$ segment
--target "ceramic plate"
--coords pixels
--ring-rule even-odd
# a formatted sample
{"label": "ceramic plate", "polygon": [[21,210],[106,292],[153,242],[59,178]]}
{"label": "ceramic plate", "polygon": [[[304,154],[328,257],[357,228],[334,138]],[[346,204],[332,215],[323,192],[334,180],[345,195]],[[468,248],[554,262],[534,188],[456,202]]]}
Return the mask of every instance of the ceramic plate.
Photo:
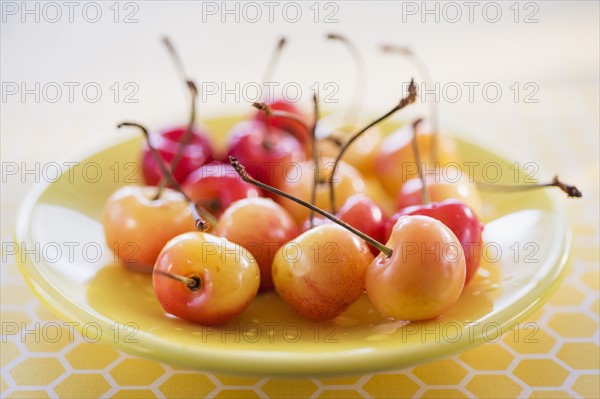
{"label": "ceramic plate", "polygon": [[[191,324],[165,314],[154,295],[150,276],[131,272],[115,262],[104,242],[103,229],[99,222],[104,202],[113,191],[123,184],[138,182],[138,157],[141,138],[131,136],[104,143],[78,158],[79,162],[54,182],[37,185],[27,198],[18,217],[16,241],[20,248],[20,269],[39,299],[64,320],[72,322],[87,340],[104,342],[132,354],[193,369],[229,373],[298,376],[362,373],[401,368],[463,351],[481,343],[495,341],[548,299],[564,275],[570,242],[562,195],[546,190],[536,190],[521,194],[483,194],[484,208],[481,216],[486,223],[484,234],[484,260],[478,273],[464,291],[457,305],[436,320],[409,324],[383,318],[364,296],[336,320],[316,323],[299,318],[274,294],[260,295],[242,315],[227,325],[218,328]],[[462,140],[457,140],[462,160],[480,164],[475,170],[478,177],[488,164],[501,171],[501,181],[512,182],[515,173],[513,161]],[[214,121],[210,125],[219,132],[226,122]]]}

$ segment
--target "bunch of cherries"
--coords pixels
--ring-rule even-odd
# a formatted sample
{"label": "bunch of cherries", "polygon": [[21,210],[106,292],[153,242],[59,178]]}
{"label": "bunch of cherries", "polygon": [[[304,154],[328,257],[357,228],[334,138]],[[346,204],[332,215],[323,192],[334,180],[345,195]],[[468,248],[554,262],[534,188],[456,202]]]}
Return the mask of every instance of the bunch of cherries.
{"label": "bunch of cherries", "polygon": [[[424,131],[420,119],[384,137],[377,125],[416,100],[416,86],[412,81],[405,96],[389,111],[360,129],[353,123],[336,123],[333,117],[319,118],[318,97],[313,98],[314,114],[310,121],[295,105],[283,100],[255,103],[256,113],[231,129],[226,155],[218,156],[208,133],[196,126],[196,86],[187,76],[170,41],[163,39],[191,96],[189,124],[150,135],[143,126],[128,121],[118,125],[137,127],[147,138],[140,158],[145,186],[121,186],[106,202],[103,218],[106,241],[121,262],[132,269],[152,272],[154,291],[166,312],[193,322],[212,325],[227,322],[244,311],[260,291],[275,290],[294,311],[312,320],[329,320],[339,315],[366,292],[375,307],[386,316],[402,320],[426,320],[438,317],[457,302],[465,285],[473,278],[480,264],[483,225],[477,217],[481,206],[477,185],[466,177],[449,183],[438,174],[424,179],[420,165],[444,166],[459,159],[454,141],[433,131]],[[555,185],[575,198],[582,195],[575,187],[563,184],[556,178],[551,184],[495,187],[514,191]],[[328,35],[329,39],[341,41],[356,55],[356,48],[341,35]],[[270,72],[284,45],[284,39],[279,41],[269,67]],[[394,212],[386,212],[381,204],[390,202],[389,198],[396,198]]]}

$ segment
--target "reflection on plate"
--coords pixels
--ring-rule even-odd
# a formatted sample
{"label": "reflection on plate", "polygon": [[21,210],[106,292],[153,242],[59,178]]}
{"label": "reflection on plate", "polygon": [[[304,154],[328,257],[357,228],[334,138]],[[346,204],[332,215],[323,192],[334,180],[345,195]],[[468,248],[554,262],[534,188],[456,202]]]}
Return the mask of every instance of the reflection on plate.
{"label": "reflection on plate", "polygon": [[[543,190],[519,194],[484,194],[484,261],[476,277],[465,289],[458,304],[438,319],[419,323],[409,323],[383,318],[364,296],[341,316],[329,322],[312,322],[299,318],[273,293],[260,295],[240,317],[224,326],[208,327],[192,324],[166,315],[155,298],[149,276],[133,273],[116,263],[104,242],[100,217],[104,200],[120,185],[139,180],[135,171],[140,140],[136,138],[105,145],[99,150],[80,158],[79,163],[54,183],[38,185],[26,200],[18,219],[16,239],[21,251],[19,258],[22,273],[40,299],[63,319],[73,322],[88,340],[101,341],[133,354],[194,369],[245,374],[301,376],[374,372],[379,370],[396,369],[456,353],[483,342],[493,342],[546,300],[558,285],[564,273],[569,246],[569,236],[561,198]],[[507,160],[474,145],[457,140],[463,160],[497,164],[512,177],[515,167]]]}

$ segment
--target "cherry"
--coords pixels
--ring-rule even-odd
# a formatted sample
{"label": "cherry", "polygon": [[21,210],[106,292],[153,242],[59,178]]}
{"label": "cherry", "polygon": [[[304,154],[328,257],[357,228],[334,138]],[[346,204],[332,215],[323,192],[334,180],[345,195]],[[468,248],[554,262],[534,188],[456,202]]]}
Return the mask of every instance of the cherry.
{"label": "cherry", "polygon": [[[335,216],[342,221],[354,227],[369,236],[380,242],[390,236],[386,234],[386,229],[388,222],[384,215],[382,210],[371,198],[366,195],[359,193],[349,197],[344,204],[338,211]],[[314,224],[318,225],[332,222],[327,219],[320,217],[315,219]],[[369,245],[371,251],[375,256],[380,252],[376,247]],[[309,219],[303,225],[303,230],[305,231],[311,228]]]}
{"label": "cherry", "polygon": [[432,217],[440,221],[450,229],[455,235],[459,241],[463,249],[465,255],[466,269],[466,274],[465,285],[469,282],[475,274],[480,264],[482,252],[482,233],[484,226],[479,220],[471,208],[458,200],[453,199],[449,199],[441,202],[435,202],[424,205],[416,205],[405,208],[391,217],[386,226],[386,236],[390,238],[394,226],[397,220],[403,216],[410,215],[420,215]]}
{"label": "cherry", "polygon": [[273,289],[273,281],[271,273],[272,266],[276,251],[284,244],[298,236],[299,230],[291,216],[279,205],[269,198],[246,198],[232,204],[222,215],[214,231],[215,235],[223,237],[248,249],[258,263],[261,275],[260,291],[267,291]]}
{"label": "cherry", "polygon": [[165,311],[178,317],[197,323],[211,325],[224,323],[232,319],[244,311],[256,296],[260,282],[260,273],[258,264],[251,254],[244,248],[225,239],[207,233],[197,232],[189,232],[175,237],[166,244],[158,256],[153,274],[153,286],[158,300]]}
{"label": "cherry", "polygon": [[378,255],[368,268],[366,274],[366,291],[373,304],[385,315],[398,319],[415,321],[432,319],[439,316],[456,303],[464,287],[466,271],[464,253],[460,243],[450,229],[441,222],[428,216],[402,216],[396,222],[387,245],[391,245],[394,249],[392,256]]}
{"label": "cherry", "polygon": [[[212,145],[205,131],[194,129],[192,132],[192,137],[189,143],[185,147],[180,161],[173,173],[176,181],[182,183],[194,171],[203,165],[213,160],[213,154]],[[150,137],[152,144],[158,151],[161,157],[165,162],[170,163],[176,158],[180,145],[183,141],[186,131],[186,127],[178,127],[159,132],[158,134]],[[164,175],[161,171],[147,144],[145,144],[142,159],[142,174],[145,182],[150,185],[158,185]]]}
{"label": "cherry", "polygon": [[205,208],[212,214],[218,217],[234,202],[245,198],[262,196],[261,190],[254,186],[242,180],[230,164],[215,161],[204,165],[197,169],[189,175],[182,186],[185,193],[195,202],[201,205]]}
{"label": "cherry", "polygon": [[[418,120],[413,123],[412,147],[415,157],[420,183],[420,199],[419,204],[403,209],[392,217],[393,223],[404,215],[423,215],[435,218],[440,221],[452,231],[459,241],[466,256],[465,262],[466,272],[465,285],[474,276],[479,266],[482,252],[482,235],[483,225],[479,220],[473,210],[463,203],[456,200],[429,203],[431,192],[438,194],[455,193],[451,188],[465,189],[465,185],[446,183],[432,187],[427,184],[421,165],[419,145],[416,133],[417,127],[422,121]],[[468,193],[457,190],[460,198],[469,198]],[[393,232],[393,228],[388,228],[388,238]]]}
{"label": "cherry", "polygon": [[228,156],[234,156],[247,165],[250,173],[258,180],[276,186],[280,185],[285,173],[286,169],[306,159],[305,151],[299,141],[288,133],[274,128],[268,128],[262,123],[255,121],[244,121],[234,127],[229,135],[229,141]]}
{"label": "cherry", "polygon": [[182,233],[196,230],[192,216],[184,197],[179,193],[170,189],[165,189],[160,198],[155,199],[156,187],[124,186],[113,193],[105,203],[102,219],[107,246],[112,249],[121,263],[128,265],[137,265],[142,269],[151,270],[161,250],[170,239]]}
{"label": "cherry", "polygon": [[309,230],[282,246],[275,256],[273,263],[273,281],[277,292],[292,309],[304,317],[314,320],[328,320],[340,315],[364,293],[366,268],[373,258],[365,242],[348,231],[334,224],[323,224]]}

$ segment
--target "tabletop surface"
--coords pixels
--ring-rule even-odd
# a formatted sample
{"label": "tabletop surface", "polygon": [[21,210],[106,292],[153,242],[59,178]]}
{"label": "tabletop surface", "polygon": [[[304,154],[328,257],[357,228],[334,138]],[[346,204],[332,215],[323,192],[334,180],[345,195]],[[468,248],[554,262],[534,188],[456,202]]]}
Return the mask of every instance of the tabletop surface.
{"label": "tabletop surface", "polygon": [[[283,3],[301,9],[301,19],[275,10],[269,23],[266,4],[256,3],[262,19],[243,3],[231,2],[232,15],[225,13],[220,2],[174,2],[81,3],[69,18],[68,7],[59,2],[54,9],[38,2],[29,2],[29,15],[20,2],[2,2],[1,48],[2,100],[1,106],[2,212],[1,322],[2,326],[0,396],[5,397],[259,397],[268,398],[291,397],[336,398],[474,397],[515,398],[600,397],[599,265],[599,7],[597,2],[477,2],[469,21],[469,9],[462,3],[431,2],[429,15],[421,2],[351,2]],[[177,45],[191,74],[203,82],[204,93],[222,84],[230,88],[256,81],[277,38],[284,33],[291,40],[277,72],[280,82],[296,82],[307,91],[311,83],[339,83],[339,103],[324,106],[334,110],[350,98],[354,80],[349,58],[343,49],[321,39],[329,31],[344,33],[356,41],[367,57],[369,88],[364,100],[369,110],[388,109],[402,83],[398,73],[419,75],[408,62],[375,51],[381,42],[403,43],[418,51],[438,85],[440,125],[479,141],[498,143],[539,166],[540,181],[557,173],[566,181],[574,183],[585,193],[583,199],[564,201],[573,235],[568,275],[549,302],[499,339],[451,357],[401,370],[345,377],[284,379],[266,376],[247,377],[188,370],[128,355],[104,344],[84,340],[38,301],[18,271],[15,255],[10,252],[18,208],[31,187],[44,180],[43,168],[68,157],[103,134],[116,135],[114,124],[125,118],[145,120],[154,127],[186,119],[186,99],[158,38],[167,33]],[[245,94],[221,98],[220,93],[201,98],[201,117],[247,110]],[[97,98],[81,87],[101,88]],[[501,95],[490,94],[489,88],[501,90]]]}

